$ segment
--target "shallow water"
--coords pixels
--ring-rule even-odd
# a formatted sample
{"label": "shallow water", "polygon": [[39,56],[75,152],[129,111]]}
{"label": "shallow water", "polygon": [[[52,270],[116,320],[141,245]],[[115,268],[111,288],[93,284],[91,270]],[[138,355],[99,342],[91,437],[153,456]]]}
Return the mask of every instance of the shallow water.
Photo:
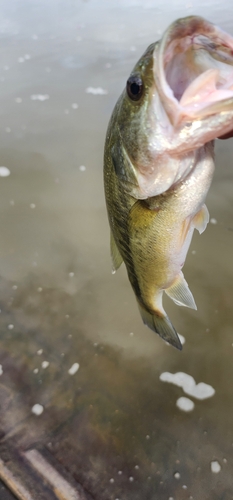
{"label": "shallow water", "polygon": [[[232,262],[233,240],[233,181],[232,164],[233,140],[216,142],[216,173],[207,201],[212,220],[203,236],[195,234],[184,271],[198,306],[197,312],[179,308],[167,301],[166,310],[185,341],[182,353],[176,351],[143,326],[124,268],[112,277],[109,250],[109,231],[104,200],[102,177],[103,144],[110,114],[131,69],[146,47],[158,38],[171,21],[183,15],[200,14],[233,34],[233,15],[227,0],[216,3],[183,1],[155,2],[151,0],[73,1],[16,1],[2,2],[0,26],[1,50],[0,78],[1,126],[0,165],[9,168],[10,176],[0,178],[0,328],[1,332],[0,349],[0,476],[20,499],[41,499],[152,500],[233,499],[233,435],[233,391],[231,382],[233,375],[233,273]],[[182,384],[164,382],[160,377],[165,373],[185,373]],[[214,389],[200,400],[201,382]],[[191,393],[184,390],[190,380],[194,380]],[[69,371],[76,362],[73,376]]]}

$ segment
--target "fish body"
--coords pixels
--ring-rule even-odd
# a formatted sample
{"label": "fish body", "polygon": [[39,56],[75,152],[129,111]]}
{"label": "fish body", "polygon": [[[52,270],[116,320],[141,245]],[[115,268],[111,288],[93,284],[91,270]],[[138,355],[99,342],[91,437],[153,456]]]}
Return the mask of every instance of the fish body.
{"label": "fish body", "polygon": [[126,86],[116,105],[108,127],[105,147],[104,168],[105,193],[111,233],[111,251],[114,271],[124,260],[130,282],[135,293],[144,323],[175,347],[181,349],[180,340],[162,305],[162,299],[164,291],[178,304],[196,309],[195,302],[182,273],[182,269],[195,227],[201,233],[205,230],[209,217],[205,202],[214,172],[214,138],[229,133],[233,125],[233,39],[210,23],[199,17],[189,17],[175,22],[168,28],[160,42],[150,45],[131,73]]}

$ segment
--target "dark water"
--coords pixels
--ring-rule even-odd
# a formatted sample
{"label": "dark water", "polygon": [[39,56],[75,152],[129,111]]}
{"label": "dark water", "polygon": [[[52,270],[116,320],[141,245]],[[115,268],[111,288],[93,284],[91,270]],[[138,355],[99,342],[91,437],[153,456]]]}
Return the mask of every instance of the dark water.
{"label": "dark water", "polygon": [[[111,112],[131,68],[147,46],[158,38],[170,22],[181,16],[192,14],[202,15],[233,34],[233,10],[227,0],[220,2],[155,2],[151,0],[103,1],[1,1],[0,26],[1,53],[0,76],[0,165],[10,169],[9,177],[0,177],[0,365],[0,476],[18,498],[25,500],[55,499],[138,500],[233,500],[233,390],[232,386],[233,374],[233,175],[232,166],[233,140],[216,143],[216,173],[207,201],[212,221],[202,236],[195,234],[185,267],[185,274],[198,306],[197,313],[166,302],[166,309],[178,330],[186,339],[182,353],[175,351],[143,326],[124,268],[112,277],[109,250],[109,233],[102,184],[102,161],[105,132]],[[184,392],[182,388],[160,380],[160,374],[182,372],[214,389],[215,395],[201,400]],[[189,413],[178,408],[175,403],[181,397],[186,397],[195,404]],[[73,365],[77,371],[73,375],[68,372]]]}

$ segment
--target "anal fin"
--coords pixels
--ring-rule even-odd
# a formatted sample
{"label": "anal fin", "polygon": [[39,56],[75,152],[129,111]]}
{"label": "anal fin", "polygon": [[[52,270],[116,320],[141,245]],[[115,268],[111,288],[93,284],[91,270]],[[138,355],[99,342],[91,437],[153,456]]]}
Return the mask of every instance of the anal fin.
{"label": "anal fin", "polygon": [[205,204],[204,204],[197,214],[196,214],[192,220],[192,222],[194,226],[199,232],[200,234],[204,232],[209,221],[209,213],[207,208]]}
{"label": "anal fin", "polygon": [[164,290],[165,292],[177,305],[184,306],[194,309],[197,309],[193,296],[190,290],[182,272],[181,271],[170,287]]}
{"label": "anal fin", "polygon": [[182,345],[176,331],[167,315],[161,316],[155,313],[154,314],[147,310],[138,302],[139,308],[142,318],[143,322],[152,330],[157,333],[160,337],[173,346],[177,349],[182,350]]}
{"label": "anal fin", "polygon": [[112,272],[115,273],[120,266],[122,264],[123,260],[115,242],[112,232],[110,232],[110,247],[112,262]]}

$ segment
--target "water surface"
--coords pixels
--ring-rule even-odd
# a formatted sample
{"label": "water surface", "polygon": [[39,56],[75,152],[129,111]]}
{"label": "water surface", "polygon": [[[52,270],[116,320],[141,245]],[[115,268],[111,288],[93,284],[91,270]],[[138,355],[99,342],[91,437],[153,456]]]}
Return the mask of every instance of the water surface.
{"label": "water surface", "polygon": [[[233,34],[233,13],[228,2],[155,2],[151,0],[27,1],[2,1],[0,26],[1,52],[0,76],[1,126],[0,166],[8,167],[11,175],[0,178],[0,365],[0,476],[20,499],[41,499],[152,500],[233,499],[233,437],[233,391],[231,381],[233,377],[233,271],[232,262],[233,240],[233,177],[232,166],[233,140],[216,143],[216,173],[207,200],[211,221],[203,236],[195,235],[184,270],[198,307],[196,312],[177,307],[167,300],[166,310],[185,341],[182,353],[176,351],[143,326],[124,268],[112,277],[109,250],[109,231],[104,200],[102,176],[103,147],[107,124],[114,105],[134,64],[148,45],[158,39],[169,23],[181,16],[192,14],[202,15]],[[160,380],[164,372],[186,374],[214,389],[214,395],[201,399],[186,393],[182,387]],[[76,362],[77,371],[72,375],[68,372]],[[192,411],[189,403],[179,400],[185,397],[192,402]]]}

